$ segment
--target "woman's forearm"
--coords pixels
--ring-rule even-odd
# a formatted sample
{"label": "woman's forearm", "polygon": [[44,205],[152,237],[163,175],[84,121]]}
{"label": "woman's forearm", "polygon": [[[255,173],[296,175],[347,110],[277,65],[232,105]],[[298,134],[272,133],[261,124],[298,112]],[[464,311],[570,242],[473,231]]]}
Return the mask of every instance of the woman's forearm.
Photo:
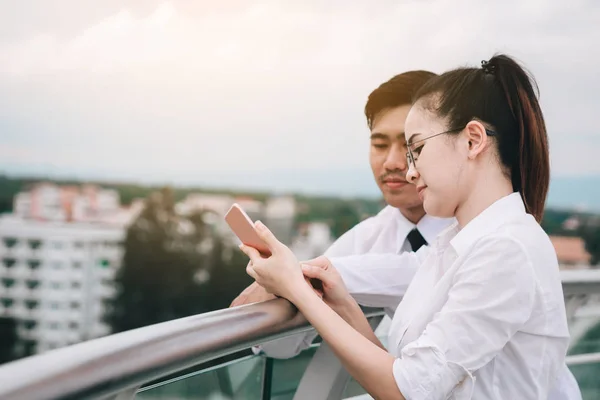
{"label": "woman's forearm", "polygon": [[385,350],[385,348],[379,339],[375,334],[373,330],[358,303],[351,297],[349,297],[348,302],[342,306],[335,309],[335,310],[345,321],[366,338],[379,347]]}
{"label": "woman's forearm", "polygon": [[[308,287],[299,287],[290,299],[329,345],[351,375],[374,397],[378,399],[404,399],[398,388],[392,372],[394,357],[384,350],[361,312],[363,322],[357,317],[356,309],[352,311],[352,307],[342,313],[352,321],[356,323],[360,330],[354,328],[332,309],[328,306]],[[367,331],[366,326],[373,337],[368,339],[362,331]],[[377,344],[372,339],[376,340]]]}

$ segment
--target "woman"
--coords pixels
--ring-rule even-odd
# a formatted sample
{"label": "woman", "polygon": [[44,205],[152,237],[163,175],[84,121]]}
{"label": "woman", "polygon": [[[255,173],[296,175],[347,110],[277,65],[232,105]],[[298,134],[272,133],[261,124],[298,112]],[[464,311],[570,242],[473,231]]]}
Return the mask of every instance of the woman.
{"label": "woman", "polygon": [[[569,337],[557,261],[550,240],[539,225],[549,184],[549,156],[545,124],[530,77],[508,56],[500,55],[482,63],[482,69],[464,68],[451,71],[429,81],[418,93],[406,121],[409,169],[407,179],[416,185],[428,214],[441,217],[456,217],[457,223],[441,234],[429,252],[408,253],[398,256],[402,262],[419,263],[420,267],[396,312],[390,329],[389,354],[374,334],[357,304],[348,294],[333,266],[301,266],[290,250],[276,240],[270,231],[259,222],[255,226],[274,254],[264,260],[254,248],[240,246],[251,260],[246,270],[261,286],[293,302],[332,348],[349,372],[373,397],[383,399],[546,399],[565,357]],[[305,276],[323,281],[322,299],[305,281]]]}

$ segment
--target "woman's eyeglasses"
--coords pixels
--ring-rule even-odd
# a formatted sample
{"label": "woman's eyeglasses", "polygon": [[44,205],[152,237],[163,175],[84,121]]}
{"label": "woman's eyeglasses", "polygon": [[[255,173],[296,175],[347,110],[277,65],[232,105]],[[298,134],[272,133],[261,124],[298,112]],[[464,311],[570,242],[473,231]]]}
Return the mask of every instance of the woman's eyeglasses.
{"label": "woman's eyeglasses", "polygon": [[[406,155],[408,166],[415,166],[415,163],[418,158],[425,144],[424,142],[427,140],[440,135],[458,132],[462,131],[466,126],[466,125],[461,128],[454,129],[435,134],[429,136],[411,143],[407,144],[407,151]],[[486,134],[489,136],[495,136],[496,132],[492,130],[485,128]]]}

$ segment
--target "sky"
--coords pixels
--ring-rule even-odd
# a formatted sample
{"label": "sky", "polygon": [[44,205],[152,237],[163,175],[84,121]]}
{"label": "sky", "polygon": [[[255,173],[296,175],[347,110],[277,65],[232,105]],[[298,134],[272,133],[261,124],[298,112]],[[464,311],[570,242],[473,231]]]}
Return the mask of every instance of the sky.
{"label": "sky", "polygon": [[[477,66],[497,52],[504,52],[520,60],[536,77],[549,132],[553,176],[565,177],[600,174],[600,133],[597,128],[600,52],[600,2],[593,0],[508,0],[501,2],[426,0],[241,1],[123,0],[86,1],[74,0],[0,2],[0,172],[96,179],[103,178],[179,184],[218,183],[243,186],[255,178],[270,188],[296,181],[308,186],[312,179],[352,182],[354,176],[374,189],[368,170],[368,129],[362,112],[367,96],[378,85],[398,73],[416,68],[440,72],[463,65]],[[295,179],[296,174],[314,178]]]}

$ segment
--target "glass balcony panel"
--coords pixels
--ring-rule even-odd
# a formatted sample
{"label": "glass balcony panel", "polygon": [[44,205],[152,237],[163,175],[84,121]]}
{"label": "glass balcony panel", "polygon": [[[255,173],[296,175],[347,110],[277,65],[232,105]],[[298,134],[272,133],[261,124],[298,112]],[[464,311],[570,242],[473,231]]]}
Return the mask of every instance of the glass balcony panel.
{"label": "glass balcony panel", "polygon": [[210,368],[188,374],[160,383],[140,389],[134,399],[145,400],[227,400],[260,399],[262,387],[262,381],[265,362],[265,358],[260,356],[249,356]]}

